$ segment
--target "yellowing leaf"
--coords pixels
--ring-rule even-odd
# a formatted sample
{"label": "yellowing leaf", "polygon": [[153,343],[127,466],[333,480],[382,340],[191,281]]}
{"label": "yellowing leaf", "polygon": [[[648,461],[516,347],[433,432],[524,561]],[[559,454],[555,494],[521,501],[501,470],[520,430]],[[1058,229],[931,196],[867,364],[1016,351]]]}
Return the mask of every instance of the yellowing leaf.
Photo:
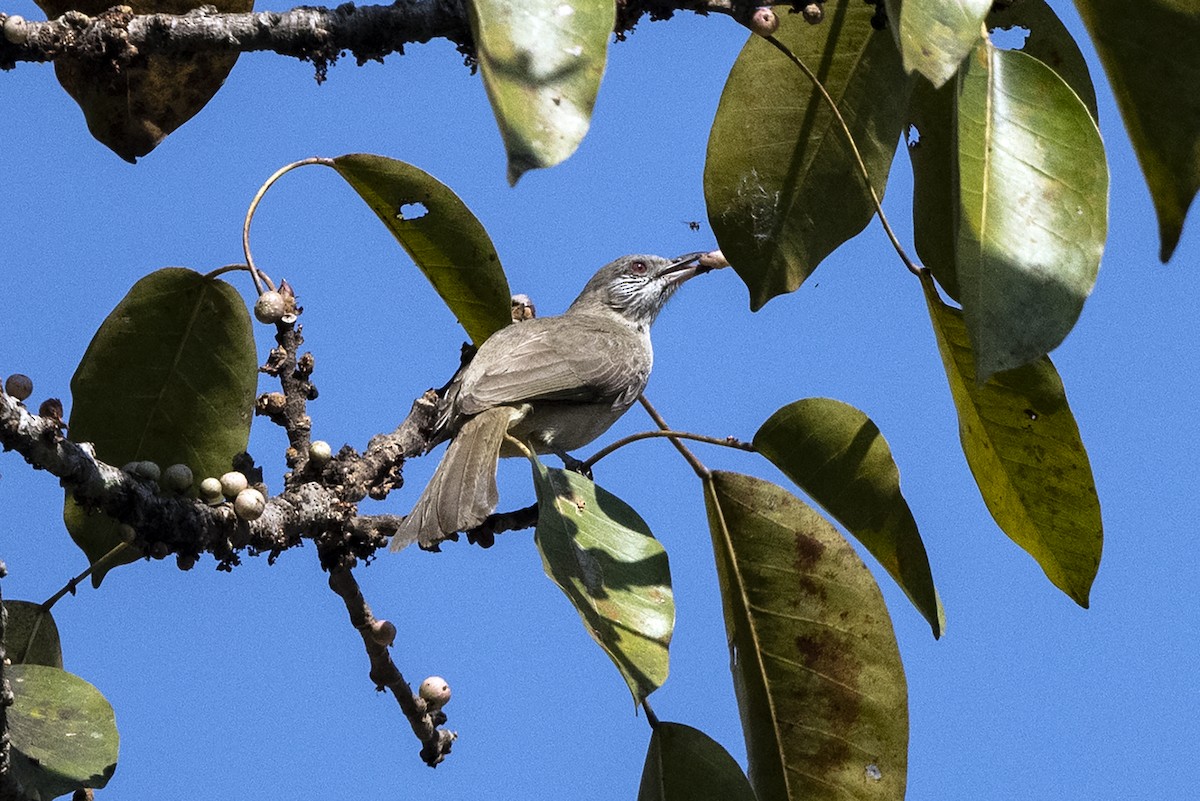
{"label": "yellowing leaf", "polygon": [[963,451],[982,496],[998,526],[1037,561],[1052,583],[1083,607],[1087,607],[1090,588],[1098,570],[1103,542],[1101,512],[1088,457],[1066,398],[1061,381],[1049,357],[1041,357],[1028,365],[993,376],[982,384],[977,381],[970,341],[960,312],[943,304],[928,279],[924,283],[930,314],[958,416]]}

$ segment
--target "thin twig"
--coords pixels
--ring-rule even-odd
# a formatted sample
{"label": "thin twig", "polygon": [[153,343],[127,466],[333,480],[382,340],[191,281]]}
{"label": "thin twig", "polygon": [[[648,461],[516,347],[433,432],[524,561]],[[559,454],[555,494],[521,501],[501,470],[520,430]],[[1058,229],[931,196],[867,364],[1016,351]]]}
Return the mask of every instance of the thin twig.
{"label": "thin twig", "polygon": [[[678,436],[672,434],[667,437],[693,469],[697,476],[704,478],[710,475],[710,471],[703,464],[683,443]],[[644,395],[643,393],[638,399],[653,421],[665,432],[674,432],[671,428]]]}
{"label": "thin twig", "polygon": [[671,438],[684,439],[753,452],[755,448],[751,443],[745,442],[732,437],[720,438],[680,431],[658,430],[641,432],[626,436],[604,447],[591,457],[583,462],[582,466],[587,469],[591,468],[599,461],[620,448],[637,441],[653,438]]}
{"label": "thin twig", "polygon": [[255,194],[249,206],[244,220],[242,241],[246,264],[252,275],[257,291],[260,296],[264,291],[262,283],[264,279],[269,289],[274,290],[275,286],[267,276],[261,275],[252,258],[249,240],[250,225],[258,205],[268,189],[281,177],[288,172],[299,167],[315,164],[320,164],[331,167],[335,166],[333,160],[323,157],[311,157],[288,164],[282,167],[269,177]]}
{"label": "thin twig", "polygon": [[41,610],[48,613],[57,602],[67,594],[73,594],[78,584],[92,574],[95,570],[108,565],[121,553],[128,548],[127,543],[121,542],[86,568],[83,572],[71,579],[57,592],[40,605]]}
{"label": "thin twig", "polygon": [[432,708],[421,698],[413,694],[412,689],[392,659],[389,649],[390,644],[377,639],[376,621],[349,567],[339,567],[330,570],[329,587],[343,600],[352,624],[361,635],[370,663],[369,677],[379,689],[385,688],[392,692],[418,740],[422,743],[421,757],[429,767],[436,767],[450,752],[456,733],[438,728],[447,721],[446,715],[439,709]]}
{"label": "thin twig", "polygon": [[849,144],[858,168],[886,234],[901,260],[909,271],[920,277],[922,268],[909,257],[894,232],[882,208],[880,200],[870,180],[870,175],[849,127],[836,104],[816,75],[791,50],[772,35],[763,37],[797,66],[813,85],[828,105],[837,121]]}

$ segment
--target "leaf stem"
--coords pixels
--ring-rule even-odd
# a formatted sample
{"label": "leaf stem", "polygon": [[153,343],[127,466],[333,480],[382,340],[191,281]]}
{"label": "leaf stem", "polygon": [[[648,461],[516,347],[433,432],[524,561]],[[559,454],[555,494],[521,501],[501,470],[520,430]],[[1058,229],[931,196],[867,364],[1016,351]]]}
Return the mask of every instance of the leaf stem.
{"label": "leaf stem", "polygon": [[599,461],[622,447],[637,441],[653,438],[673,438],[684,439],[743,450],[752,452],[755,450],[752,444],[737,439],[731,436],[724,438],[714,437],[682,431],[657,429],[659,430],[639,432],[622,438],[604,447],[591,457],[583,462],[583,466],[590,469]]}
{"label": "leaf stem", "polygon": [[79,582],[91,575],[97,569],[107,565],[115,559],[122,551],[128,547],[127,543],[121,542],[86,568],[83,572],[71,579],[57,592],[40,605],[43,611],[49,612],[56,603],[68,593],[73,594]]}
{"label": "leaf stem", "polygon": [[227,273],[239,271],[245,271],[250,272],[250,268],[245,264],[231,264],[213,270],[203,276],[206,279],[212,279]]}
{"label": "leaf stem", "polygon": [[828,105],[837,121],[849,144],[858,168],[886,234],[901,260],[910,272],[919,277],[924,269],[909,257],[895,234],[883,209],[879,198],[870,180],[870,175],[849,127],[836,104],[819,79],[797,55],[772,35],[768,35],[763,38],[781,52],[801,70]]}
{"label": "leaf stem", "polygon": [[275,287],[269,277],[259,271],[255,265],[251,252],[249,241],[250,226],[255,212],[259,203],[269,188],[281,177],[295,168],[315,164],[319,164],[333,167],[333,160],[323,157],[310,157],[283,166],[268,178],[255,194],[248,208],[243,227],[242,238],[243,250],[246,261],[246,266],[250,272],[259,296],[265,291],[263,287],[264,282],[269,289],[273,291]]}
{"label": "leaf stem", "polygon": [[646,715],[646,719],[652,730],[657,728],[660,724],[660,720],[646,699],[644,697],[641,701],[641,705]]}

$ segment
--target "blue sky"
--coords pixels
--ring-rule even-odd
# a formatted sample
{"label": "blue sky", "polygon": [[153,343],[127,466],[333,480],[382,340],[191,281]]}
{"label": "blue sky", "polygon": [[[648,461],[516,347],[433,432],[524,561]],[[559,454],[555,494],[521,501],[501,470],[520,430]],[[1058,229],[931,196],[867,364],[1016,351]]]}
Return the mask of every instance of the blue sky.
{"label": "blue sky", "polygon": [[[1096,289],[1075,330],[1054,356],[1090,455],[1105,518],[1105,552],[1088,611],[1074,606],[990,520],[958,448],[956,421],[918,284],[899,264],[876,224],[825,262],[802,289],[749,314],[747,292],[730,270],[694,280],[672,301],[655,328],[656,365],[647,394],[675,428],[748,438],[773,410],[800,397],[832,396],[864,409],[890,441],[949,616],[940,642],[876,564],[906,667],[910,698],[909,799],[1188,798],[1200,708],[1196,534],[1195,333],[1200,239],[1190,223],[1170,266],[1161,266],[1149,197],[1095,57],[1084,42],[1097,84],[1112,176],[1110,237]],[[0,373],[23,372],[35,379],[35,399],[69,396],[69,378],[100,320],[141,275],[176,264],[205,271],[240,259],[240,222],[254,190],[280,165],[307,156],[369,151],[415,163],[455,189],[490,231],[514,289],[533,295],[542,314],[561,312],[598,265],[627,252],[674,254],[711,247],[701,188],[705,143],[724,79],[747,34],[728,19],[681,14],[613,44],[590,135],[569,162],[506,186],[503,149],[478,76],[471,76],[449,44],[437,42],[359,69],[348,60],[316,87],[310,66],[274,56],[244,56],[212,103],[135,167],[95,143],[49,66],[25,65],[0,77],[0,141],[4,142]],[[117,708],[122,760],[106,794],[124,799],[352,797],[422,799],[634,798],[649,732],[618,675],[543,572],[528,533],[514,533],[488,551],[451,543],[440,556],[412,550],[382,556],[358,576],[375,611],[400,629],[395,658],[411,682],[438,673],[451,682],[450,726],[462,735],[444,766],[427,769],[393,700],[374,694],[359,640],[307,547],[218,574],[209,558],[183,575],[168,562],[128,565],[55,607],[68,668],[97,685]],[[257,263],[299,290],[321,398],[310,407],[317,437],[362,448],[371,434],[394,427],[423,389],[443,383],[456,364],[462,330],[373,215],[331,170],[305,169],[285,177],[265,198],[252,237]],[[678,613],[670,681],[651,698],[658,716],[702,728],[745,762],[699,484],[665,441],[631,446],[600,464],[596,480],[637,508],[670,553]],[[0,457],[0,555],[10,568],[3,597],[42,601],[85,565],[61,526],[58,483],[9,454]],[[904,241],[911,241],[909,165],[900,152],[884,204]],[[283,437],[260,421],[250,447],[278,489]],[[708,466],[787,480],[753,455],[701,449]],[[514,460],[502,469],[502,506],[522,506],[533,497],[526,466]],[[408,467],[408,486],[377,508],[405,513],[433,466],[429,458]],[[610,436],[651,427],[635,408]],[[3,10],[41,18],[31,2],[8,0]],[[1052,2],[1077,34],[1082,30],[1069,3]]]}

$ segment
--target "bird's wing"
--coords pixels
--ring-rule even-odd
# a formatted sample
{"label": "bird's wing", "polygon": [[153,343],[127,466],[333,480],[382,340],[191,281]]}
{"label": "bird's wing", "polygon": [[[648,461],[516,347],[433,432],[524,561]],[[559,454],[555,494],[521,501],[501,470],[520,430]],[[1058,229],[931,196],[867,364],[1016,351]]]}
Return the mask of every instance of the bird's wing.
{"label": "bird's wing", "polygon": [[[502,329],[486,342],[463,374],[456,402],[457,410],[465,414],[474,414],[497,405],[542,400],[589,402],[620,399],[624,403],[630,387],[629,366],[621,364],[613,355],[616,350],[627,354],[632,347],[641,356],[641,344],[636,333],[604,320],[572,319],[571,337],[562,337],[556,323],[559,318],[537,318]],[[639,392],[649,371],[648,351],[636,367],[642,375],[634,380]]]}

